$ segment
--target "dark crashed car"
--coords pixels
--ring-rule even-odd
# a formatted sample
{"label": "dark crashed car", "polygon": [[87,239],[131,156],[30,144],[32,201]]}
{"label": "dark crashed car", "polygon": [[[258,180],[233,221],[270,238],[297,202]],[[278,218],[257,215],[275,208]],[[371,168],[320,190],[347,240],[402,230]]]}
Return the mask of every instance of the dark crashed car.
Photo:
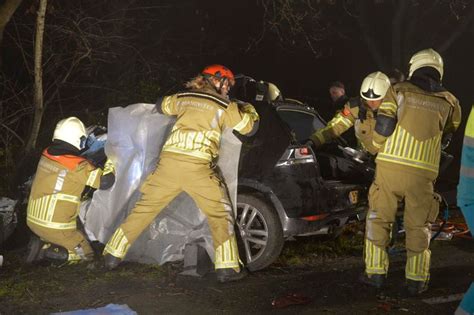
{"label": "dark crashed car", "polygon": [[325,122],[315,110],[296,101],[289,100],[267,101],[265,95],[268,84],[244,77],[237,81],[233,96],[253,104],[260,116],[260,127],[254,137],[243,139],[243,144],[239,169],[239,174],[236,223],[239,230],[238,236],[240,253],[248,268],[253,271],[263,269],[275,261],[280,254],[285,240],[295,236],[305,236],[317,234],[337,234],[350,219],[364,218],[367,210],[367,191],[373,176],[373,168],[341,148],[346,144],[341,139],[317,152],[304,143],[312,133],[325,126]]}

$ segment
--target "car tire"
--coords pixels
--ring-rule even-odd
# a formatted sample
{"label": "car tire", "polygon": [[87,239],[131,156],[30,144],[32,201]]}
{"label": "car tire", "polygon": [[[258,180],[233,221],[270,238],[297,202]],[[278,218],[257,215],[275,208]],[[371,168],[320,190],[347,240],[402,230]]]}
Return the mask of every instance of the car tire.
{"label": "car tire", "polygon": [[284,240],[282,226],[276,210],[268,204],[254,195],[242,194],[237,197],[237,209],[236,228],[240,257],[250,271],[257,271],[265,268],[275,261],[279,256],[283,247]]}

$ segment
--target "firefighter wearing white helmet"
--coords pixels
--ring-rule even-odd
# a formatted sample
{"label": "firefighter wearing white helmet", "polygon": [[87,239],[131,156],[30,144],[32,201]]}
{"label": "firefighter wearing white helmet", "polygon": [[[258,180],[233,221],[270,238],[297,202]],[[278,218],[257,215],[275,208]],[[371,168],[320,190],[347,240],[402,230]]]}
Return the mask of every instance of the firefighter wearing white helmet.
{"label": "firefighter wearing white helmet", "polygon": [[80,155],[81,151],[85,147],[86,135],[86,130],[82,122],[77,117],[69,117],[58,122],[54,132],[52,144],[43,151],[39,162],[30,193],[27,210],[27,224],[34,234],[30,241],[26,259],[28,263],[44,258],[66,261],[71,263],[83,260],[90,260],[93,255],[92,249],[82,233],[77,228],[76,218],[78,215],[81,195],[86,185],[98,188],[100,181],[100,170]]}
{"label": "firefighter wearing white helmet", "polygon": [[382,100],[390,86],[389,78],[383,73],[378,71],[370,74],[366,76],[361,85],[360,92],[360,97],[350,99],[344,106],[342,111],[338,112],[332,120],[328,123],[326,127],[315,132],[310,138],[316,148],[328,142],[344,133],[353,126],[358,143],[360,149],[372,154],[377,151],[372,144],[372,136],[376,122],[377,112]]}
{"label": "firefighter wearing white helmet", "polygon": [[375,179],[369,191],[369,210],[367,217],[364,258],[366,267],[364,275],[361,279],[366,283],[379,288],[382,286],[388,270],[389,262],[386,249],[390,241],[391,227],[395,220],[398,202],[404,200],[404,223],[406,234],[407,259],[405,272],[408,294],[416,295],[426,290],[430,276],[430,224],[436,220],[439,209],[439,196],[433,192],[433,182],[437,178],[443,142],[458,128],[461,118],[461,111],[458,100],[442,86],[441,81],[443,74],[443,62],[441,56],[432,49],[426,49],[414,54],[410,61],[409,80],[394,85],[385,96],[379,108],[373,138],[373,145],[377,150]]}
{"label": "firefighter wearing white helmet", "polygon": [[409,62],[410,67],[409,68],[409,74],[408,79],[410,79],[415,71],[421,68],[426,67],[434,68],[438,72],[440,77],[440,81],[442,80],[444,72],[444,65],[442,57],[433,49],[429,48],[429,49],[422,50],[414,54],[411,58]]}
{"label": "firefighter wearing white helmet", "polygon": [[79,119],[75,117],[69,117],[58,122],[55,129],[52,140],[60,140],[70,144],[77,148],[79,150],[83,149],[84,147],[87,136],[85,127]]}

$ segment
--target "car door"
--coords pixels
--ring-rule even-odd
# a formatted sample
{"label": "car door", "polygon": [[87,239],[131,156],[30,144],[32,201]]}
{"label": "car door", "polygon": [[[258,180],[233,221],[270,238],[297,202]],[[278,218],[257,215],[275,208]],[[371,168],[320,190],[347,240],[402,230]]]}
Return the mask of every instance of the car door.
{"label": "car door", "polygon": [[299,105],[288,105],[282,104],[277,106],[277,111],[282,120],[288,125],[293,133],[294,138],[298,143],[302,143],[312,135],[316,131],[324,127],[325,123],[321,117],[313,110],[307,107]]}

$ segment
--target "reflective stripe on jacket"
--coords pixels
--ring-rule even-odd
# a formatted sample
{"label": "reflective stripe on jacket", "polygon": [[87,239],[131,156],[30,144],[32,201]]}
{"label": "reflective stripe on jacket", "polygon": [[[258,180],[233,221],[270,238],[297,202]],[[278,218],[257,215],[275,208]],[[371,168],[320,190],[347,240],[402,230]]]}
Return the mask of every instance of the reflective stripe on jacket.
{"label": "reflective stripe on jacket", "polygon": [[249,104],[242,104],[224,99],[210,90],[205,90],[201,91],[192,91],[180,93],[164,97],[160,105],[162,114],[177,116],[177,120],[168,138],[163,147],[162,151],[187,155],[209,161],[214,160],[218,155],[220,144],[221,134],[227,128],[231,128],[244,135],[251,133],[255,123],[259,118],[253,106]]}
{"label": "reflective stripe on jacket", "polygon": [[27,220],[28,224],[33,224],[53,229],[75,229],[81,195],[86,185],[96,188],[99,186],[100,178],[100,170],[96,168],[85,159],[77,156],[70,155],[52,156],[45,150],[40,160],[32,186],[27,209]]}
{"label": "reflective stripe on jacket", "polygon": [[71,221],[67,222],[54,222],[53,219],[56,209],[56,205],[59,200],[69,202],[78,205],[80,201],[78,197],[58,193],[31,200],[28,202],[27,217],[28,221],[37,225],[49,228],[58,229],[76,229],[76,221],[77,213],[71,217]]}
{"label": "reflective stripe on jacket", "polygon": [[331,141],[341,135],[353,126],[354,130],[360,148],[369,152],[375,151],[372,148],[372,134],[374,130],[376,113],[365,104],[363,100],[358,100],[352,99],[346,103],[341,111],[337,112],[333,119],[329,121],[326,127],[319,130],[310,137],[318,145],[320,145]]}
{"label": "reflective stripe on jacket", "polygon": [[457,99],[450,93],[446,91],[440,92],[427,92],[409,82],[403,82],[396,85],[387,94],[377,114],[395,118],[397,122],[395,130],[387,137],[377,133],[377,126],[374,135],[374,145],[381,147],[376,159],[377,163],[385,163],[396,164],[402,168],[409,167],[409,171],[414,171],[434,180],[438,175],[441,150],[441,138],[445,132],[454,132],[459,125],[461,117],[461,109]]}

